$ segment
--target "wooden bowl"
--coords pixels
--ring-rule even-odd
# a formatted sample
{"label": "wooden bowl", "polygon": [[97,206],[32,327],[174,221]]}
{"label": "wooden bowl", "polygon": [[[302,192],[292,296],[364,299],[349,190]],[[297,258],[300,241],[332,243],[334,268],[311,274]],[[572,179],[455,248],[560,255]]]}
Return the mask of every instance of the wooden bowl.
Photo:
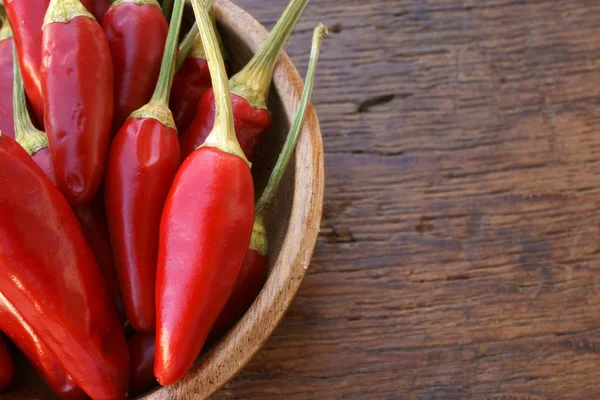
{"label": "wooden bowl", "polygon": [[[262,291],[250,309],[231,331],[214,346],[206,350],[193,368],[182,380],[171,386],[156,389],[141,398],[154,400],[163,399],[196,399],[208,397],[233,377],[250,359],[266,341],[280,321],[295,295],[309,265],[316,241],[322,214],[324,183],[324,164],[322,140],[317,115],[310,105],[297,147],[295,158],[286,172],[282,185],[266,216],[270,254],[270,274]],[[268,142],[257,156],[253,169],[257,193],[261,193],[273,167],[298,107],[303,86],[303,81],[288,56],[283,54],[275,71],[269,105],[273,118],[273,125],[270,131]],[[239,70],[258,49],[268,35],[267,30],[249,14],[228,0],[215,0],[215,13],[224,40],[230,53],[230,62],[234,71]],[[19,376],[12,389],[0,395],[0,399],[50,399],[55,398],[24,359],[18,359]],[[306,43],[309,47],[311,36],[307,35]]]}

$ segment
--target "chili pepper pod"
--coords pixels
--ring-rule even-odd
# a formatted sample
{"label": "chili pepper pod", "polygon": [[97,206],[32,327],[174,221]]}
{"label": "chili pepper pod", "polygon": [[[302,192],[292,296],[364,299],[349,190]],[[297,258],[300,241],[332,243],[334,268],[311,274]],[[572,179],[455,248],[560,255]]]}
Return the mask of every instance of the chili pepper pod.
{"label": "chili pepper pod", "polygon": [[[266,105],[273,72],[279,55],[291,32],[306,5],[309,0],[292,0],[261,48],[244,68],[230,79],[231,97],[233,108],[234,121],[237,138],[247,158],[252,162],[255,153],[265,139],[268,129],[271,124],[271,117]],[[194,119],[182,136],[182,158],[186,157],[205,141],[213,126],[215,115],[215,104],[213,91],[209,89],[204,94],[198,106]]]}
{"label": "chili pepper pod", "polygon": [[32,158],[34,162],[38,165],[47,177],[56,185],[56,181],[48,146],[48,139],[46,134],[35,127],[32,122],[27,108],[23,82],[21,73],[18,65],[16,52],[14,50],[13,57],[14,80],[12,93],[14,114],[15,138],[18,142]]}
{"label": "chili pepper pod", "polygon": [[313,36],[310,60],[305,81],[305,85],[297,113],[270,178],[255,208],[255,217],[250,245],[240,272],[237,279],[233,293],[210,333],[209,341],[218,338],[243,316],[261,290],[266,279],[268,270],[268,245],[264,217],[265,209],[274,196],[277,190],[297,144],[312,92],[316,67],[319,56],[322,38],[327,32],[327,28],[320,23],[315,30]]}
{"label": "chili pepper pod", "polygon": [[50,0],[5,0],[4,2],[13,33],[18,56],[19,65],[22,72],[26,92],[34,113],[37,124],[42,124],[44,120],[44,102],[42,93],[41,74],[41,65],[42,57],[41,53],[42,35],[42,26],[45,14]]}
{"label": "chili pepper pod", "polygon": [[111,6],[111,0],[87,0],[88,4],[84,4],[88,10],[93,14],[95,18],[99,23],[103,23],[104,16],[105,16]]}
{"label": "chili pepper pod", "polygon": [[14,128],[13,105],[12,97],[13,79],[13,51],[14,47],[12,33],[6,14],[4,6],[0,5],[0,20],[1,24],[0,33],[0,131],[14,139]]}
{"label": "chili pepper pod", "polygon": [[78,0],[51,0],[44,22],[42,46],[43,59],[42,66],[42,79],[45,107],[45,127],[49,140],[51,157],[58,187],[73,206],[87,203],[92,199],[99,187],[103,176],[111,133],[113,110],[113,65],[107,40],[100,26],[93,17]]}
{"label": "chili pepper pod", "polygon": [[10,386],[14,379],[15,375],[15,368],[13,359],[9,349],[6,344],[4,340],[0,336],[0,392],[6,390]]}
{"label": "chili pepper pod", "polygon": [[58,355],[66,371],[87,394],[94,398],[111,399],[125,398],[127,394],[129,362],[125,339],[108,291],[101,283],[103,279],[94,257],[85,240],[75,216],[65,199],[24,150],[11,138],[0,135],[0,180],[2,186],[0,200],[0,292],[18,311],[53,354]]}
{"label": "chili pepper pod", "polygon": [[128,342],[129,351],[131,363],[130,382],[130,394],[133,396],[141,394],[151,388],[156,382],[154,377],[153,368],[155,356],[155,332],[137,332]]}
{"label": "chili pepper pod", "polygon": [[177,131],[167,103],[175,68],[175,55],[184,5],[183,0],[176,1],[162,62],[159,80],[151,100],[148,104],[132,113],[114,139],[110,149],[105,186],[105,198],[109,229],[116,260],[128,320],[136,331],[153,331],[155,327],[155,287],[160,218],[165,200],[180,163],[180,151]]}
{"label": "chili pepper pod", "polygon": [[116,0],[106,14],[102,23],[102,27],[108,40],[113,60],[115,74],[114,87],[115,107],[113,125],[113,132],[117,132],[121,126],[132,112],[140,108],[150,100],[158,78],[166,39],[169,27],[167,21],[163,15],[160,6],[156,0]]}
{"label": "chili pepper pod", "polygon": [[52,390],[57,395],[64,400],[75,400],[88,398],[85,394],[77,385],[73,379],[65,370],[59,360],[48,348],[35,333],[31,327],[24,319],[10,302],[0,293],[0,330],[6,334],[11,340],[28,359],[40,376]]}
{"label": "chili pepper pod", "polygon": [[231,293],[249,245],[254,217],[254,189],[249,164],[235,136],[229,89],[223,60],[218,47],[216,35],[208,13],[199,0],[193,0],[192,4],[203,42],[217,99],[217,110],[214,127],[206,142],[186,159],[178,171],[166,201],[161,220],[156,286],[157,328],[154,374],[161,385],[168,385],[178,380],[186,373],[200,353],[209,332]]}
{"label": "chili pepper pod", "polygon": [[[171,92],[170,105],[177,128],[180,133],[185,132],[195,117],[198,105],[204,93],[212,86],[209,69],[201,39],[199,35],[197,26],[195,23],[182,42],[177,60],[177,72],[174,79]],[[228,55],[221,40],[219,42],[224,58]],[[226,70],[228,70],[228,64],[226,59],[225,64]]]}

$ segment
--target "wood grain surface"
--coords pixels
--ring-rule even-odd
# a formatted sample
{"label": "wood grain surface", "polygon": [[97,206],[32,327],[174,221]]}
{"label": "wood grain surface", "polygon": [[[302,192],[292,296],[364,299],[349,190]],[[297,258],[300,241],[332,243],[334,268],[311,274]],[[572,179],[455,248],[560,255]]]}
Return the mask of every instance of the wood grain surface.
{"label": "wood grain surface", "polygon": [[[315,256],[298,295],[279,329],[249,365],[214,397],[220,399],[488,399],[493,400],[600,399],[600,251],[598,174],[600,167],[600,3],[595,0],[343,0],[312,0],[286,49],[303,75],[307,63],[312,28],[320,21],[329,26],[331,34],[324,42],[314,98],[324,137],[327,181],[324,218]],[[282,0],[240,0],[236,1],[270,29],[287,3]]]}

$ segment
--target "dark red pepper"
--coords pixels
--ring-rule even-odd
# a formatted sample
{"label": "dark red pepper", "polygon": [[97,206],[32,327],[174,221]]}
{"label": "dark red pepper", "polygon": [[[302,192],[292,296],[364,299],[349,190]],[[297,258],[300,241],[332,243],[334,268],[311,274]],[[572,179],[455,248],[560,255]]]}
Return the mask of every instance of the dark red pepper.
{"label": "dark red pepper", "polygon": [[130,383],[130,395],[135,396],[141,394],[150,389],[156,383],[156,379],[154,378],[153,369],[155,357],[155,332],[138,332],[128,341],[129,353],[131,362]]}
{"label": "dark red pepper", "polygon": [[155,331],[155,288],[160,218],[165,200],[180,163],[179,137],[168,105],[168,99],[175,68],[175,56],[184,4],[182,0],[176,0],[162,63],[159,80],[151,100],[147,105],[133,112],[119,131],[111,145],[106,175],[105,198],[110,234],[115,255],[126,310],[129,322],[136,331]]}
{"label": "dark red pepper", "polygon": [[166,39],[169,27],[167,21],[163,15],[160,6],[156,0],[121,0],[115,2],[106,14],[103,20],[102,25],[110,46],[115,72],[115,105],[113,125],[113,132],[117,132],[129,115],[147,103],[151,97],[158,78]]}
{"label": "dark red pepper", "polygon": [[51,0],[44,22],[42,49],[43,58],[42,69],[42,78],[45,106],[45,126],[50,144],[50,150],[57,186],[72,205],[81,205],[89,202],[98,190],[103,176],[111,133],[113,110],[113,65],[107,40],[100,26],[93,17],[78,0]]}
{"label": "dark red pepper", "polygon": [[92,13],[97,21],[102,24],[105,15],[109,9],[112,3],[112,0],[87,0],[85,5],[88,10]]}
{"label": "dark red pepper", "polygon": [[12,139],[0,135],[0,181],[2,185],[0,196],[0,267],[3,272],[0,276],[0,292],[12,304],[52,353],[59,355],[64,368],[87,394],[94,398],[113,399],[125,398],[127,393],[129,366],[127,347],[121,326],[107,288],[102,284],[103,278],[92,253],[84,238],[75,215],[63,196],[24,150]]}
{"label": "dark red pepper", "polygon": [[43,124],[44,106],[44,102],[42,93],[41,74],[41,66],[42,58],[41,54],[42,36],[42,26],[45,14],[50,0],[5,0],[5,5],[8,16],[14,35],[14,42],[16,46],[20,68],[22,72],[26,92],[33,109],[36,119],[39,124]]}
{"label": "dark red pepper", "polygon": [[65,370],[59,360],[49,349],[35,333],[31,327],[19,313],[13,305],[0,293],[0,331],[4,332],[17,346],[21,352],[25,355],[41,377],[57,396],[63,399],[70,400],[75,400],[88,398],[85,394],[77,385],[73,379]]}
{"label": "dark red pepper", "polygon": [[0,29],[0,132],[14,139],[14,128],[13,105],[12,97],[13,79],[13,41],[12,32],[6,14],[4,7],[0,4],[0,21],[2,25]]}
{"label": "dark red pepper", "polygon": [[10,386],[14,379],[15,375],[15,368],[13,359],[9,349],[6,344],[4,340],[0,336],[0,392],[6,390]]}
{"label": "dark red pepper", "polygon": [[50,180],[56,185],[56,181],[48,146],[48,139],[46,134],[35,127],[32,122],[27,108],[23,82],[22,77],[15,52],[13,60],[14,80],[12,93],[13,101],[14,115],[15,137],[17,141],[27,152]]}
{"label": "dark red pepper", "polygon": [[217,111],[214,128],[204,144],[186,159],[178,171],[166,201],[161,220],[156,288],[157,322],[156,355],[154,373],[160,385],[168,385],[178,380],[186,373],[200,353],[208,334],[232,291],[249,245],[254,217],[254,189],[249,164],[235,136],[227,76],[214,29],[208,13],[199,0],[193,0],[192,3],[208,60],[213,86],[217,95]]}
{"label": "dark red pepper", "polygon": [[[231,96],[233,107],[235,130],[239,142],[248,160],[253,161],[254,154],[264,141],[268,130],[271,124],[271,117],[267,107],[267,99],[274,69],[280,53],[292,30],[305,7],[308,0],[291,0],[288,6],[260,50],[244,68],[230,79]],[[214,124],[214,93],[209,89],[204,94],[196,112],[194,119],[182,136],[182,158],[186,157],[199,146],[204,143]]]}
{"label": "dark red pepper", "polygon": [[276,192],[296,146],[313,89],[315,71],[319,55],[322,38],[327,32],[327,28],[320,23],[314,32],[312,44],[311,55],[299,108],[276,165],[266,186],[255,208],[255,218],[250,245],[244,263],[238,276],[234,290],[225,307],[211,331],[209,341],[218,338],[243,316],[261,290],[266,279],[268,270],[268,248],[266,232],[264,221],[264,213],[267,206],[271,201]]}

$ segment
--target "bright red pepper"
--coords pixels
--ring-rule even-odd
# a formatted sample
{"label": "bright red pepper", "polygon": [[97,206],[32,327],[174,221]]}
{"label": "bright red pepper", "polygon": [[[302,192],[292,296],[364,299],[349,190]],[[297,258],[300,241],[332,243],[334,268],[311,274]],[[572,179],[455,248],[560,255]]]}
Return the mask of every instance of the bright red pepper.
{"label": "bright red pepper", "polygon": [[155,355],[155,332],[138,332],[128,341],[129,353],[131,362],[130,383],[130,394],[133,396],[143,393],[151,388],[157,382],[154,377],[153,370]]}
{"label": "bright red pepper", "polygon": [[127,393],[129,362],[125,338],[115,310],[92,252],[87,244],[74,214],[63,196],[21,147],[9,137],[0,136],[0,180],[2,187],[0,194],[0,271],[0,291],[30,326],[52,353],[58,355],[65,369],[88,395],[95,398],[112,399],[125,398]]}
{"label": "bright red pepper", "polygon": [[49,147],[54,168],[57,186],[72,205],[81,205],[89,202],[98,190],[103,176],[111,133],[113,110],[113,65],[107,40],[100,26],[93,17],[78,0],[51,0],[44,23],[42,49],[43,56],[42,71],[42,78],[45,106],[45,127],[50,143]]}
{"label": "bright red pepper", "polygon": [[14,115],[15,137],[17,141],[27,152],[50,180],[56,185],[56,182],[48,145],[48,139],[45,132],[38,130],[33,124],[29,115],[27,108],[21,71],[18,65],[16,53],[14,53],[13,64],[14,73],[13,88],[12,92]]}
{"label": "bright red pepper", "polygon": [[55,394],[63,399],[70,400],[84,399],[88,397],[85,394],[77,385],[73,379],[66,371],[58,359],[48,348],[36,334],[31,327],[19,313],[13,305],[0,293],[0,331],[4,332],[19,349],[29,360],[38,373]]}
{"label": "bright red pepper", "polygon": [[265,209],[272,199],[276,192],[296,146],[299,137],[306,112],[312,93],[315,72],[323,36],[327,33],[327,28],[320,23],[314,32],[310,59],[304,88],[298,111],[272,174],[255,208],[255,218],[250,245],[243,265],[237,279],[233,293],[212,329],[209,337],[209,341],[216,339],[233,326],[233,324],[243,316],[261,290],[266,279],[268,270],[268,246],[264,218]]}
{"label": "bright red pepper", "polygon": [[103,192],[99,191],[89,204],[73,207],[82,229],[83,233],[95,256],[117,309],[118,313],[122,320],[126,320],[126,316],[123,299],[111,244],[106,217]]}
{"label": "bright red pepper", "polygon": [[136,331],[155,331],[155,286],[159,228],[162,209],[174,177],[180,164],[180,151],[177,131],[168,107],[168,98],[175,67],[175,55],[183,8],[183,0],[176,0],[175,7],[163,58],[159,79],[152,100],[145,106],[133,112],[119,131],[111,145],[106,175],[105,198],[110,234],[115,254],[126,311],[130,323]]}
{"label": "bright red pepper", "polygon": [[0,4],[0,19],[2,26],[0,29],[0,132],[14,139],[14,124],[12,94],[13,80],[13,41],[12,32],[6,16],[4,7]]}
{"label": "bright red pepper", "polygon": [[144,105],[150,100],[159,75],[162,57],[169,26],[156,0],[122,0],[111,7],[103,20],[102,25],[110,46],[115,72],[115,104],[113,130],[116,133],[131,113]]}
{"label": "bright red pepper", "polygon": [[5,5],[9,20],[12,28],[20,66],[23,76],[26,92],[32,106],[36,119],[39,124],[43,123],[44,107],[44,102],[42,93],[41,74],[41,66],[42,58],[41,54],[42,36],[42,26],[45,14],[50,0],[5,0]]}
{"label": "bright red pepper", "polygon": [[254,189],[249,164],[235,137],[228,84],[223,60],[218,47],[216,35],[208,13],[199,0],[193,0],[192,3],[203,41],[217,98],[217,116],[213,131],[203,147],[199,148],[186,159],[178,171],[166,201],[161,220],[156,287],[157,325],[155,375],[162,386],[179,380],[187,371],[200,353],[209,332],[231,293],[249,245],[254,217]]}
{"label": "bright red pepper", "polygon": [[9,349],[6,344],[4,340],[0,337],[0,392],[6,390],[10,386],[14,379],[15,375],[15,368],[13,359]]}
{"label": "bright red pepper", "polygon": [[[268,130],[271,124],[271,117],[266,104],[273,73],[277,59],[295,24],[305,7],[308,0],[292,0],[260,50],[242,70],[230,79],[231,97],[233,104],[233,111],[237,138],[248,160],[252,161],[257,150],[264,141]],[[186,157],[199,146],[204,143],[214,124],[214,93],[209,89],[203,96],[199,104],[194,119],[182,136],[182,158]]]}

